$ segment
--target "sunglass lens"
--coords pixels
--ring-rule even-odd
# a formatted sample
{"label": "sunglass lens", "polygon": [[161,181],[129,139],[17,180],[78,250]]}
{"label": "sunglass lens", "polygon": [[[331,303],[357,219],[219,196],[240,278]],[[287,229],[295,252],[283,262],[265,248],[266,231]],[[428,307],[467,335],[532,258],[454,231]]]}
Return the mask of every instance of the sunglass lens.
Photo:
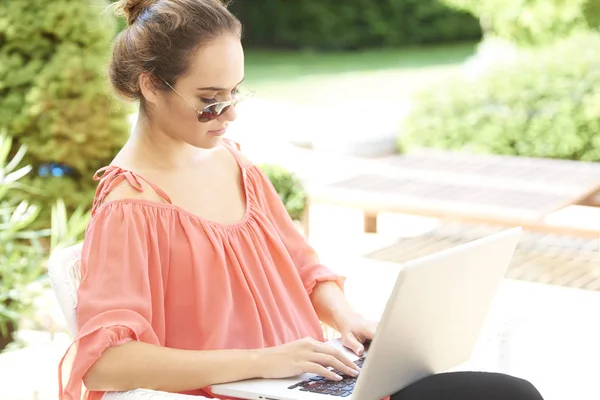
{"label": "sunglass lens", "polygon": [[201,113],[200,112],[197,119],[201,122],[207,122],[216,118],[220,115],[227,111],[231,107],[228,105],[222,108],[222,104],[216,103],[218,104],[211,105],[203,109]]}

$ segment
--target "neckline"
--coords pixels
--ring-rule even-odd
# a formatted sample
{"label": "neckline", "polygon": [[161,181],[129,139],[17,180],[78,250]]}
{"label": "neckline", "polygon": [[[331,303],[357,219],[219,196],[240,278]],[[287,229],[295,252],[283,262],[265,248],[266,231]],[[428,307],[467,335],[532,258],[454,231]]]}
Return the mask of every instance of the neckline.
{"label": "neckline", "polygon": [[244,225],[250,220],[252,213],[251,204],[248,200],[246,203],[246,211],[243,217],[239,221],[231,223],[223,223],[208,219],[197,215],[177,205],[170,203],[162,203],[157,201],[142,199],[118,199],[105,202],[98,207],[97,212],[108,206],[123,204],[131,204],[148,206],[150,207],[166,209],[185,215],[191,219],[206,225],[211,225],[223,229],[233,229]]}
{"label": "neckline", "polygon": [[[177,212],[185,215],[192,219],[205,224],[210,225],[224,229],[233,229],[246,224],[250,218],[252,213],[252,203],[250,200],[250,192],[248,188],[247,170],[256,166],[254,165],[246,166],[232,148],[227,144],[221,142],[224,147],[228,150],[235,161],[237,165],[241,175],[242,190],[244,198],[244,214],[240,220],[229,223],[223,223],[206,218],[193,213],[178,205],[168,202],[160,202],[152,200],[142,199],[120,199],[104,202],[94,211],[97,212],[105,206],[112,204],[137,204],[150,206],[160,208],[170,209]],[[127,172],[141,179],[147,183],[156,191],[157,187],[141,175],[131,170],[120,167],[116,165],[110,165],[104,168],[108,170],[117,169],[123,172]],[[164,193],[166,194],[162,189],[158,188]]]}

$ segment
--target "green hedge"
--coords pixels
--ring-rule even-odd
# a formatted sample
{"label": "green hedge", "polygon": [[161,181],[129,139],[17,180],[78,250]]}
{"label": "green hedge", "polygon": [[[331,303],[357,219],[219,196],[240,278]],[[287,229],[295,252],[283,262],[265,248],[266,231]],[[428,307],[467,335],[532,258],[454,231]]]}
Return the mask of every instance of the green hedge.
{"label": "green hedge", "polygon": [[448,0],[442,0],[447,4],[459,10],[467,11],[480,19],[485,32],[520,44],[531,45],[548,44],[558,39],[562,39],[574,33],[579,33],[600,27],[600,0]]}
{"label": "green hedge", "polygon": [[523,53],[514,64],[494,69],[476,79],[457,79],[427,90],[416,98],[411,113],[403,123],[399,146],[404,150],[417,146],[466,150],[474,152],[581,160],[600,161],[600,58],[600,35],[590,34],[573,37],[553,46]]}
{"label": "green hedge", "polygon": [[304,0],[300,1],[278,0],[262,0],[255,2],[248,0],[235,0],[229,8],[243,21],[245,32],[245,45],[254,47],[331,49],[336,50],[432,43],[440,43],[477,40],[481,35],[478,21],[468,13],[451,9],[438,0],[383,0],[375,2],[371,0],[350,0],[342,2],[335,0]]}
{"label": "green hedge", "polygon": [[[129,126],[125,116],[131,111],[113,97],[106,75],[107,57],[110,53],[110,44],[115,32],[114,18],[102,13],[108,2],[100,0],[29,0],[26,7],[22,1],[0,1],[0,128],[6,128],[15,138],[14,149],[23,143],[29,148],[25,162],[34,167],[34,172],[25,180],[41,190],[34,201],[49,205],[62,196],[71,210],[82,203],[91,203],[96,184],[91,178],[95,170],[109,162],[128,136]],[[50,206],[44,208],[42,224],[49,225]]]}

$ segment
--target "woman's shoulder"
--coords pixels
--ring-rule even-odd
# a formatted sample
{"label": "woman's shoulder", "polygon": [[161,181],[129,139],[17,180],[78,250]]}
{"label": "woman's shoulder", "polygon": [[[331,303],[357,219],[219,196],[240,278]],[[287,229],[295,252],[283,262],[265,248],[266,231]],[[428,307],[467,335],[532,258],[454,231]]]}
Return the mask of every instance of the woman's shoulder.
{"label": "woman's shoulder", "polygon": [[124,204],[128,203],[147,204],[160,204],[171,203],[170,199],[166,193],[149,180],[145,178],[143,174],[134,169],[118,165],[110,165],[97,171],[93,178],[99,182],[94,201],[92,211],[94,215],[98,209],[107,204]]}
{"label": "woman's shoulder", "polygon": [[233,157],[237,163],[242,168],[248,168],[254,165],[253,163],[244,152],[239,142],[227,138],[223,138],[222,141],[223,146],[221,148],[223,154],[229,154],[225,157],[230,160],[227,162],[231,163],[231,154]]}
{"label": "woman's shoulder", "polygon": [[163,200],[159,194],[154,189],[152,185],[142,178],[140,174],[128,170],[124,173],[128,173],[134,175],[138,178],[133,182],[129,179],[126,178],[114,184],[114,185],[104,198],[104,202],[116,202],[126,200],[138,200],[154,202],[162,202]]}

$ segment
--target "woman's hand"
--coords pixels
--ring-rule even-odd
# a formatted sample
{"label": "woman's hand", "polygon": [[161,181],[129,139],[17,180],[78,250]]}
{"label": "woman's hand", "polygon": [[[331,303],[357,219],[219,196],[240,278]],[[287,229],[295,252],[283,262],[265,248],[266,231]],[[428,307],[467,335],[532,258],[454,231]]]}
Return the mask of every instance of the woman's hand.
{"label": "woman's hand", "polygon": [[311,338],[306,338],[282,345],[261,350],[260,359],[261,376],[264,378],[284,378],[299,375],[303,373],[312,373],[320,375],[331,380],[340,380],[343,378],[327,368],[330,367],[340,372],[350,376],[357,376],[360,369],[341,352],[340,350]]}
{"label": "woman's hand", "polygon": [[342,336],[342,341],[343,345],[352,351],[358,356],[362,356],[365,350],[364,346],[365,342],[373,340],[378,323],[376,322],[367,320],[363,317],[357,314],[355,314],[345,319],[347,321],[339,324],[338,328]]}

